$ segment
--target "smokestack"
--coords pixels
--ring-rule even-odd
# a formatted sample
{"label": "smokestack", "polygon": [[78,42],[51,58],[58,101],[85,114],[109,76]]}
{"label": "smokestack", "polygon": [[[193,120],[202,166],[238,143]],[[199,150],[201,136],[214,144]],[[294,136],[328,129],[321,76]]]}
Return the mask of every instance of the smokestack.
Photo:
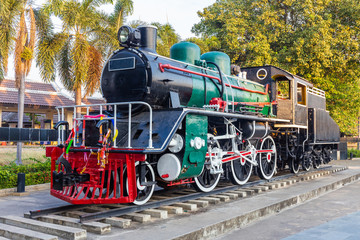
{"label": "smokestack", "polygon": [[143,50],[151,52],[156,53],[157,37],[157,27],[152,25],[143,25],[145,26],[140,26],[137,28],[140,32],[141,36],[140,45],[140,49]]}

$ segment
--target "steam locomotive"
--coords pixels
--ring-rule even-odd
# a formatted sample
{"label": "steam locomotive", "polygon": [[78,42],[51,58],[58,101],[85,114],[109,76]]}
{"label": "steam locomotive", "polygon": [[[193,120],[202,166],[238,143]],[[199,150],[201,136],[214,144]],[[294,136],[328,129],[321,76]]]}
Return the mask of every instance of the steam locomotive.
{"label": "steam locomotive", "polygon": [[274,66],[241,68],[231,65],[229,56],[221,52],[210,52],[200,55],[200,48],[191,42],[180,42],[171,47],[169,58],[156,54],[157,29],[153,26],[141,26],[135,29],[123,25],[119,30],[118,37],[122,49],[115,51],[105,65],[101,77],[101,91],[107,102],[103,104],[58,107],[59,122],[55,126],[58,132],[58,146],[46,148],[47,156],[52,158],[51,195],[74,204],[130,203],[144,204],[151,198],[156,185],[166,188],[184,184],[191,184],[199,191],[208,192],[214,189],[222,176],[228,177],[232,183],[241,185],[246,183],[253,173],[268,181],[279,170],[289,167],[292,172],[297,173],[301,167],[305,170],[330,162],[332,150],[337,148],[340,138],[339,129],[326,110],[325,93],[306,80]]}

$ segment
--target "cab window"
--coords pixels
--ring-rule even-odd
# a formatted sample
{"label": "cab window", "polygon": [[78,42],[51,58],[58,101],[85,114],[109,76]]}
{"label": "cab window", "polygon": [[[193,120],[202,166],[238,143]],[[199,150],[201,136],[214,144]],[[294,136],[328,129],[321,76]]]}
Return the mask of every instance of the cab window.
{"label": "cab window", "polygon": [[284,100],[290,99],[290,81],[288,80],[279,80],[275,83],[277,84],[277,99]]}
{"label": "cab window", "polygon": [[298,83],[297,86],[297,103],[302,105],[306,105],[306,86]]}

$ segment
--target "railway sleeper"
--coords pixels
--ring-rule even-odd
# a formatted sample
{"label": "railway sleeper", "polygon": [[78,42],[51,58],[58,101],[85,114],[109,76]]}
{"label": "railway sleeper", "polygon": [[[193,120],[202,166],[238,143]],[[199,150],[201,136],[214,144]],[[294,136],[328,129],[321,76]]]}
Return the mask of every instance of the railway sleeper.
{"label": "railway sleeper", "polygon": [[220,199],[221,201],[226,202],[230,201],[230,197],[226,195],[218,194],[214,195],[209,196],[211,197],[215,197]]}
{"label": "railway sleeper", "polygon": [[190,200],[186,202],[189,203],[195,204],[198,206],[196,207],[203,208],[208,207],[209,205],[209,201],[196,199],[197,200]]}
{"label": "railway sleeper", "polygon": [[144,223],[149,222],[151,219],[151,215],[147,214],[139,213],[130,213],[128,214],[122,216],[122,217],[130,219],[135,222]]}
{"label": "railway sleeper", "polygon": [[182,207],[170,206],[162,206],[160,207],[159,208],[159,209],[164,210],[168,212],[168,214],[183,214],[183,212],[184,212]]}
{"label": "railway sleeper", "polygon": [[37,218],[36,220],[49,223],[60,225],[77,228],[81,228],[86,230],[89,232],[102,235],[111,232],[111,225],[109,224],[93,221],[95,222],[92,222],[80,223],[79,219],[75,218],[56,215],[45,215],[47,216],[42,216]]}
{"label": "railway sleeper", "polygon": [[132,219],[128,219],[117,217],[112,217],[101,220],[106,223],[111,225],[112,227],[123,228],[125,229],[126,228],[130,227],[132,221],[130,220]]}
{"label": "railway sleeper", "polygon": [[162,219],[167,219],[168,217],[168,212],[164,210],[154,209],[149,209],[147,210],[141,212],[141,213],[150,215],[152,217]]}
{"label": "railway sleeper", "polygon": [[214,197],[202,197],[197,199],[207,201],[211,204],[219,204],[221,202],[220,198]]}

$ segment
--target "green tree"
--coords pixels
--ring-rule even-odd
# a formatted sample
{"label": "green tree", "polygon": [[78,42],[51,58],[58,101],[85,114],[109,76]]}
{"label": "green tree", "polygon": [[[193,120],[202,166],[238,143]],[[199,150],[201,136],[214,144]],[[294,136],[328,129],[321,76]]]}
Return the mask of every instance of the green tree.
{"label": "green tree", "polygon": [[126,24],[133,28],[136,28],[143,25],[145,25],[149,24],[141,20],[134,20],[129,22]]}
{"label": "green tree", "polygon": [[115,4],[114,10],[113,13],[109,16],[108,21],[108,29],[105,29],[104,34],[108,35],[109,33],[110,35],[108,39],[108,40],[111,44],[111,48],[109,53],[119,48],[119,43],[117,38],[117,34],[119,29],[123,24],[124,26],[124,22],[127,16],[131,15],[133,12],[133,1],[131,0],[118,0]]}
{"label": "green tree", "polygon": [[[1,0],[0,5],[0,20],[1,24],[0,33],[0,82],[4,77],[3,73],[7,72],[9,53],[14,49],[15,75],[15,81],[18,92],[18,128],[22,128],[23,126],[24,107],[25,85],[25,77],[29,74],[33,57],[33,53],[35,45],[36,29],[34,12],[30,1],[25,0],[21,1],[5,0]],[[22,164],[21,156],[22,150],[22,142],[17,142],[17,164]],[[29,20],[29,27],[26,23],[26,16]]]}
{"label": "green tree", "polygon": [[[104,60],[115,47],[118,43],[116,39],[116,32],[114,26],[121,25],[127,9],[132,9],[132,0],[120,0],[116,2],[114,14],[109,16],[98,10],[98,7],[106,3],[112,3],[112,0],[92,0],[82,1],[68,0],[64,1],[56,0],[52,0],[47,3],[41,11],[37,14],[40,23],[39,30],[40,40],[38,50],[37,61],[43,81],[55,80],[55,69],[58,70],[61,81],[68,90],[75,92],[75,104],[80,106],[82,97],[82,86],[85,90],[85,96],[92,94],[99,88],[99,82]],[[54,34],[50,18],[52,16],[58,16],[62,21],[63,27],[61,32]]]}
{"label": "green tree", "polygon": [[23,7],[23,1],[7,0],[0,0],[0,21],[1,25],[0,30],[0,83],[6,74],[7,74],[9,54],[14,50],[14,44],[17,34],[17,30],[20,17]]}
{"label": "green tree", "polygon": [[245,66],[271,64],[276,65],[296,74],[304,77],[327,92],[327,104],[332,116],[339,125],[342,132],[349,134],[355,133],[356,121],[360,106],[360,93],[359,81],[360,69],[359,40],[360,7],[357,0],[326,0],[322,1],[290,0],[275,1],[265,0],[217,0],[214,4],[197,13],[202,20],[194,26],[192,31],[204,38],[215,37],[220,43],[218,50],[224,51],[231,57],[233,62]]}
{"label": "green tree", "polygon": [[200,38],[194,37],[188,38],[184,41],[186,41],[194,43],[200,47],[201,51],[202,54],[207,52],[212,51],[219,50],[220,48],[220,43],[216,37],[214,36],[207,38]]}
{"label": "green tree", "polygon": [[157,42],[157,53],[160,55],[169,57],[170,55],[170,50],[171,46],[180,41],[180,36],[176,33],[174,28],[168,23],[164,24],[160,24],[160,23],[155,22],[151,24],[155,26],[158,28],[157,33],[158,37]]}

